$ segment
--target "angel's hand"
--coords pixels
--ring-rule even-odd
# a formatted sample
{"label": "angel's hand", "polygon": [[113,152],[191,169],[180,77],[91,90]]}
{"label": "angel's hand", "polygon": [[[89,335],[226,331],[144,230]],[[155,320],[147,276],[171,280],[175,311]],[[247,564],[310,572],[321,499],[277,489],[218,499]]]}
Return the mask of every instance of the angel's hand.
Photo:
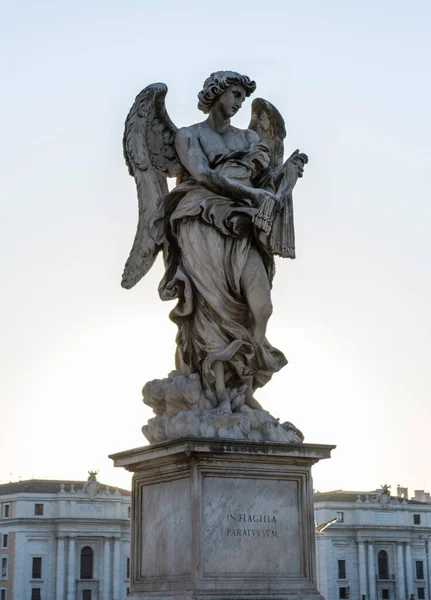
{"label": "angel's hand", "polygon": [[295,150],[289,158],[288,161],[295,166],[297,170],[297,174],[298,178],[302,177],[304,172],[304,167],[308,162],[308,156],[304,153],[300,153],[299,150]]}
{"label": "angel's hand", "polygon": [[279,207],[280,201],[278,197],[270,192],[262,188],[258,188],[254,190],[253,199],[255,206],[259,208],[266,200],[272,200],[275,204],[276,207]]}

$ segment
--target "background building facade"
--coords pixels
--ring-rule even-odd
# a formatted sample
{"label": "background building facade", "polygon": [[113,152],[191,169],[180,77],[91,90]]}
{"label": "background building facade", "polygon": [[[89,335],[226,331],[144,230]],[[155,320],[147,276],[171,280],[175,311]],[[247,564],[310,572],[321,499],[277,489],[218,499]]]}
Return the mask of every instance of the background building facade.
{"label": "background building facade", "polygon": [[[32,480],[0,485],[0,600],[123,600],[128,592],[130,557],[130,491],[100,485],[95,474],[91,472],[87,481],[52,481]],[[417,490],[413,499],[408,499],[408,489],[398,487],[396,497],[391,496],[388,486],[380,490],[365,492],[338,491],[314,494],[315,522],[322,523],[337,517],[337,521],[316,537],[318,588],[326,600],[431,600],[431,495]]]}
{"label": "background building facade", "polygon": [[95,473],[90,471],[88,481],[52,481],[32,480],[0,485],[0,600],[122,600],[128,593],[130,539],[130,491],[100,485]]}
{"label": "background building facade", "polygon": [[325,530],[323,535],[316,535],[318,582],[318,589],[327,600],[349,599],[354,600],[431,600],[431,547],[431,508],[430,495],[421,490],[415,492],[415,499],[408,499],[408,489],[398,487],[396,497],[391,496],[388,485],[381,490],[370,492],[354,492],[338,491],[314,494],[316,523],[321,523],[337,517],[337,521]]}

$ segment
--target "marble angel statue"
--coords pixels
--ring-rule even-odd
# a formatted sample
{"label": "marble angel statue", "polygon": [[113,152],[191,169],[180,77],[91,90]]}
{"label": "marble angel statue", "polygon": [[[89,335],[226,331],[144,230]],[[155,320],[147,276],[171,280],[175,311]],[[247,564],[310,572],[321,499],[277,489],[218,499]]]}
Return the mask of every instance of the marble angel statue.
{"label": "marble angel statue", "polygon": [[[220,71],[210,75],[198,96],[198,108],[208,117],[200,123],[177,129],[168,116],[165,105],[167,86],[161,83],[150,84],[137,97],[127,117],[123,141],[127,166],[136,183],[139,203],[139,223],[133,246],[125,267],[122,282],[123,287],[131,288],[148,272],[160,251],[164,254],[165,272],[159,287],[161,300],[178,300],[169,317],[177,324],[176,371],[166,379],[150,382],[144,389],[144,401],[151,406],[158,417],[166,417],[156,425],[164,434],[143,431],[152,442],[178,436],[165,431],[167,415],[186,412],[233,416],[238,412],[266,414],[254,396],[254,391],[268,382],[287,362],[282,352],[272,346],[266,338],[267,324],[272,312],[271,287],[274,274],[274,255],[295,258],[292,200],[292,190],[298,178],[302,176],[307,156],[296,150],[283,164],[283,141],[286,134],[283,118],[273,104],[258,98],[253,101],[251,122],[248,129],[242,130],[231,125],[231,119],[240,109],[245,99],[255,91],[256,85],[249,77],[230,71]],[[176,177],[176,188],[168,192],[167,177]],[[177,409],[167,406],[167,396],[177,399]],[[176,377],[180,390],[168,390]],[[208,437],[208,430],[201,429],[201,434]]]}

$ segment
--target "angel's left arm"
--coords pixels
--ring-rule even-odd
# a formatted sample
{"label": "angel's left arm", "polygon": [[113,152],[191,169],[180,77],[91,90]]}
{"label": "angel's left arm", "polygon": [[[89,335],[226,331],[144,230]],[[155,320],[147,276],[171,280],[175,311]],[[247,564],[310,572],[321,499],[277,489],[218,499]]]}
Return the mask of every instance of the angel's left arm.
{"label": "angel's left arm", "polygon": [[272,193],[276,193],[276,175],[271,167],[266,167],[268,168],[263,169],[253,178],[252,183],[254,187],[264,189]]}
{"label": "angel's left arm", "polygon": [[[263,189],[271,193],[275,193],[275,174],[273,170],[269,164],[268,166],[259,169],[254,178],[253,176],[252,183],[253,187]],[[261,144],[267,152],[266,147],[261,140],[258,134],[254,130],[247,129],[245,132],[246,140],[252,143]]]}

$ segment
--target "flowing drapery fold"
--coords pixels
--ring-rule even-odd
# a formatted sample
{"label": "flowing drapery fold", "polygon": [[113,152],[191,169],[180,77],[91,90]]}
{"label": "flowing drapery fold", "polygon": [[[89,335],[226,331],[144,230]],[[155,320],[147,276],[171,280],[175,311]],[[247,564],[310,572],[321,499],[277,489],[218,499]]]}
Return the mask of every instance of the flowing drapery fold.
{"label": "flowing drapery fold", "polygon": [[[284,355],[266,340],[261,345],[254,341],[252,316],[241,283],[241,277],[250,252],[254,249],[261,255],[270,281],[273,274],[273,260],[259,244],[253,225],[256,209],[247,198],[240,202],[215,194],[190,178],[176,187],[165,199],[161,218],[169,220],[168,235],[165,252],[166,271],[158,289],[163,300],[178,298],[178,303],[169,316],[178,326],[176,364],[178,370],[201,373],[204,388],[213,389],[215,379],[213,367],[215,361],[223,361],[226,384],[230,387],[238,386],[253,378],[253,388],[262,386],[287,363]],[[210,162],[210,166],[230,179],[249,186],[258,171],[268,166],[267,150],[260,144],[253,144],[247,151],[218,153]]]}

